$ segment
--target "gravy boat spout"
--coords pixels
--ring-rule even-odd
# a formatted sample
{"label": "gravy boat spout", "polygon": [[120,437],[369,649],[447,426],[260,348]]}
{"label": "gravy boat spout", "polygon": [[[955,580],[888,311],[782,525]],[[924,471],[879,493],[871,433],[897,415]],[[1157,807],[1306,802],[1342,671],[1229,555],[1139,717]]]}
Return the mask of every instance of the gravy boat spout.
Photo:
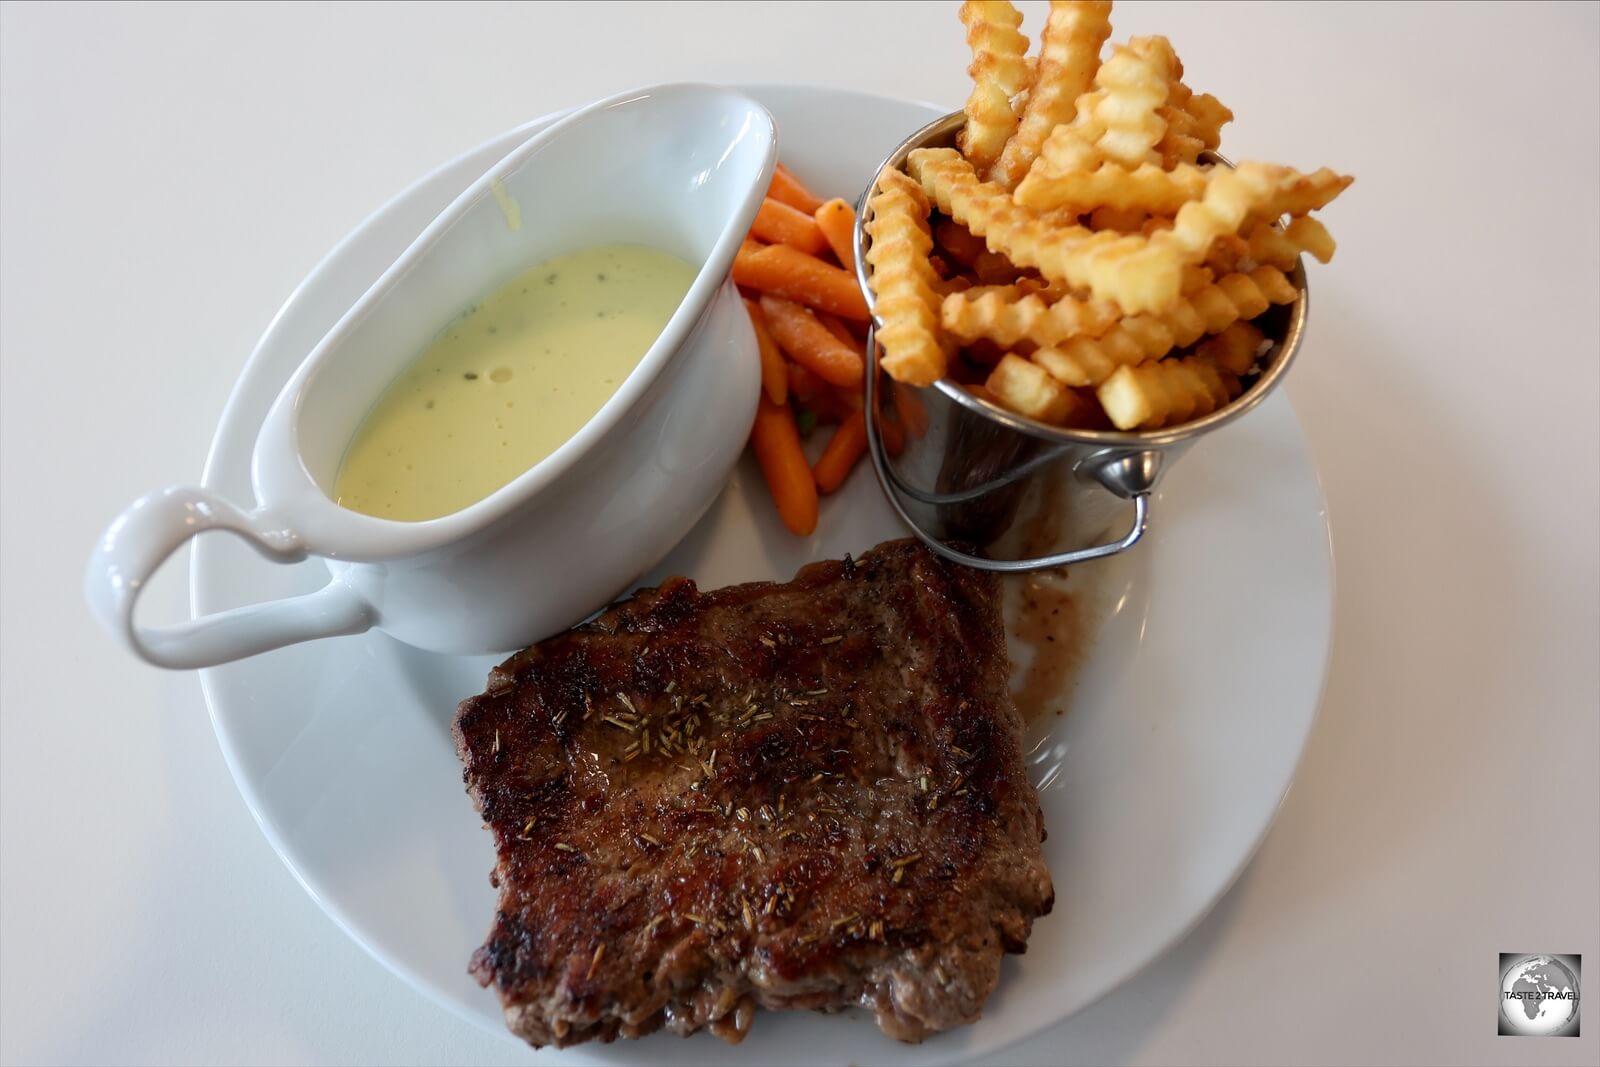
{"label": "gravy boat spout", "polygon": [[[754,336],[728,272],[774,172],[777,139],[770,115],[748,97],[713,86],[683,84],[634,91],[585,107],[530,138],[463,191],[322,339],[286,384],[262,425],[253,456],[254,506],[239,507],[204,489],[170,488],[139,499],[111,524],[91,556],[85,584],[91,607],[105,627],[148,662],[177,669],[212,665],[297,642],[378,627],[417,647],[447,653],[494,653],[519,648],[582,619],[625,589],[679,541],[724,487],[753,420],[760,380]],[[341,460],[362,419],[385,390],[444,328],[497,288],[539,262],[584,248],[617,243],[648,245],[689,262],[698,271],[685,297],[637,366],[593,417],[544,459],[490,495],[448,515],[419,522],[395,522],[340,507],[332,495]],[[228,529],[274,561],[324,557],[334,580],[310,596],[244,607],[169,627],[140,627],[132,619],[138,593],[161,563],[189,538],[210,529]]]}

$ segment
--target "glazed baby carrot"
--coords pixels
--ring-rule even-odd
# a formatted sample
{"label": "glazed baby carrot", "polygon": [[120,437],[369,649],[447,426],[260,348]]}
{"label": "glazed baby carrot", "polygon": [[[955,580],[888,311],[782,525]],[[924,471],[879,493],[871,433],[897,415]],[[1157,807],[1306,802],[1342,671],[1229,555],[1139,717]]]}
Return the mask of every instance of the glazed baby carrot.
{"label": "glazed baby carrot", "polygon": [[807,214],[812,214],[824,203],[806,188],[783,164],[779,163],[767,194],[771,198],[782,202]]}
{"label": "glazed baby carrot", "polygon": [[829,250],[829,242],[815,218],[785,203],[769,197],[763,201],[751,226],[751,234],[765,242],[786,244],[814,256],[824,255]]}
{"label": "glazed baby carrot", "polygon": [[788,378],[786,364],[766,325],[764,316],[758,304],[747,298],[745,302],[758,343],[763,393],[773,404],[782,405],[787,402]]}
{"label": "glazed baby carrot", "polygon": [[769,293],[762,296],[760,305],[769,330],[780,347],[796,363],[805,367],[831,384],[843,387],[859,387],[863,379],[864,365],[861,353],[832,334],[809,310],[790,300]]}
{"label": "glazed baby carrot", "polygon": [[866,303],[853,274],[786,245],[755,246],[756,242],[745,242],[734,261],[732,276],[737,284],[789,299],[851,319],[865,321],[868,317]]}
{"label": "glazed baby carrot", "polygon": [[852,415],[843,421],[833,434],[813,470],[817,488],[823,494],[830,494],[842,486],[855,465],[866,451],[867,442],[865,421],[863,411],[857,408]]}
{"label": "glazed baby carrot", "polygon": [[853,271],[855,267],[853,236],[855,221],[855,212],[845,200],[835,198],[819,206],[814,213],[815,222],[834,254],[845,269]]}
{"label": "glazed baby carrot", "polygon": [[763,394],[758,403],[758,409],[750,440],[784,525],[796,536],[807,536],[815,530],[818,514],[818,495],[814,477],[802,451],[792,407],[773,405]]}

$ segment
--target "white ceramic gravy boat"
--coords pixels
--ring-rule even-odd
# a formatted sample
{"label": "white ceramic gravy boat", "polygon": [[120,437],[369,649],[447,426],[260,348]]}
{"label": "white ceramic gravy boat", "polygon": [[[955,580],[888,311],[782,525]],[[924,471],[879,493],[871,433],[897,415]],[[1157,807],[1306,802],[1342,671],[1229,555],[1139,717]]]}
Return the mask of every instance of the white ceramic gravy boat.
{"label": "white ceramic gravy boat", "polygon": [[[92,609],[103,625],[143,659],[165,668],[201,668],[311,639],[381,628],[401,641],[432,651],[466,654],[512,651],[575,623],[622,592],[679,541],[724,487],[753,421],[760,380],[753,333],[728,271],[775,169],[776,139],[771,116],[748,97],[710,86],[672,85],[627,93],[582,109],[528,139],[458,197],[320,342],[283,388],[262,426],[253,455],[254,507],[245,510],[202,488],[169,488],[138,499],[109,526],[90,558],[85,585]],[[445,517],[406,524],[342,509],[329,495],[345,448],[372,403],[439,330],[492,290],[542,260],[583,247],[614,242],[649,244],[699,266],[698,274],[681,305],[639,365],[595,416],[557,451],[487,498]],[[323,556],[334,577],[321,591],[157,628],[135,624],[134,605],[153,572],[187,539],[213,528],[238,534],[269,559],[285,562]]]}

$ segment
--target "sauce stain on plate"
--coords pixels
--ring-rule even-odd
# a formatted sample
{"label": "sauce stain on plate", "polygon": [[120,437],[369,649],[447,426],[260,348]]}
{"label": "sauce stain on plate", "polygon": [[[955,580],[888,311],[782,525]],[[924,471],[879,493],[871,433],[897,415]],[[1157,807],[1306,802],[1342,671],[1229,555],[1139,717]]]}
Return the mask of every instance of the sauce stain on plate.
{"label": "sauce stain on plate", "polygon": [[1033,722],[1051,714],[1064,715],[1071,687],[1087,643],[1081,604],[1065,577],[1045,573],[1014,578],[1016,606],[1008,625],[1008,637],[1032,652],[1025,666],[1013,677],[1012,695],[1026,722]]}

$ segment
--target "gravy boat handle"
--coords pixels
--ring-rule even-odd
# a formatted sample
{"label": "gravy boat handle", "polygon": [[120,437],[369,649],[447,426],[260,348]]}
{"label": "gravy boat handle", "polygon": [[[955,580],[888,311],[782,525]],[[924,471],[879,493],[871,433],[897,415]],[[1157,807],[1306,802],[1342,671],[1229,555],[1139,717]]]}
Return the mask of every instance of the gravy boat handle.
{"label": "gravy boat handle", "polygon": [[212,666],[303,641],[366,631],[376,622],[376,612],[370,604],[337,578],[319,591],[306,595],[228,610],[182,623],[157,627],[140,627],[133,618],[138,596],[158,568],[189,539],[209,530],[225,530],[241,537],[262,556],[275,562],[294,563],[307,555],[294,532],[276,524],[265,511],[245,512],[213,493],[200,488],[172,487],[140,497],[110,524],[91,555],[85,578],[86,595],[98,621],[143,660],[163,668],[188,669]]}

